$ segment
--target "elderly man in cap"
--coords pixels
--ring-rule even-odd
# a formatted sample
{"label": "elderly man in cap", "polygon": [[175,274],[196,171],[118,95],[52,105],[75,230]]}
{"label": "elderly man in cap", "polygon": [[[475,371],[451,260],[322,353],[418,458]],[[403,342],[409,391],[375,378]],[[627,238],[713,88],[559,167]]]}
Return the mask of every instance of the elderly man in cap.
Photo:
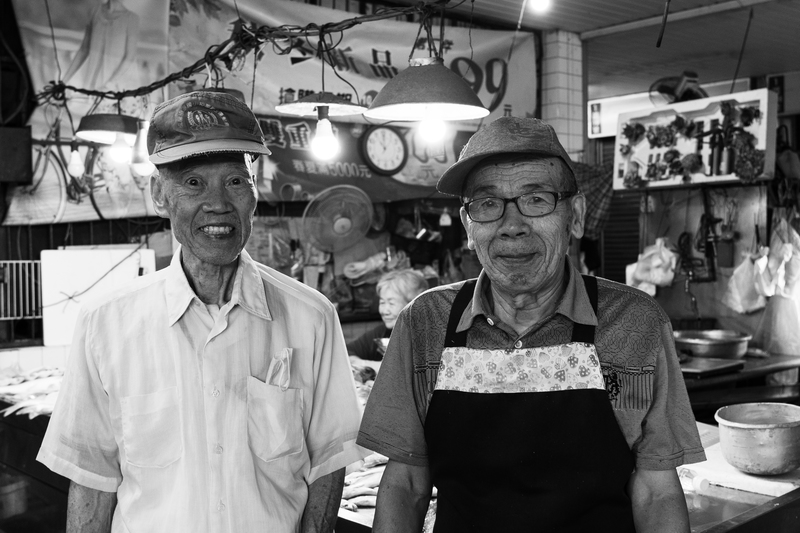
{"label": "elderly man in cap", "polygon": [[675,466],[705,459],[675,353],[670,322],[663,310],[647,294],[607,280],[581,276],[568,259],[569,239],[582,236],[586,202],[578,190],[570,159],[550,126],[540,120],[503,117],[478,131],[438,183],[439,191],[462,197],[461,217],[471,249],[475,249],[483,269],[477,279],[428,290],[403,310],[396,323],[384,361],[368,402],[357,442],[390,457],[380,486],[374,528],[376,532],[420,531],[433,488],[438,488],[435,533],[482,532],[688,531],[687,509]]}
{"label": "elderly man in cap", "polygon": [[354,444],[359,422],[359,411],[345,344],[334,308],[325,297],[302,284],[253,261],[243,248],[250,235],[257,198],[252,159],[268,152],[255,116],[244,103],[224,92],[200,91],[179,96],[156,107],[148,137],[148,148],[158,171],[151,179],[151,194],[157,214],[169,219],[179,246],[169,267],[139,279],[124,289],[84,306],[77,324],[64,381],[38,460],[71,480],[67,532],[264,532],[332,531],[342,491],[344,468],[362,455]]}

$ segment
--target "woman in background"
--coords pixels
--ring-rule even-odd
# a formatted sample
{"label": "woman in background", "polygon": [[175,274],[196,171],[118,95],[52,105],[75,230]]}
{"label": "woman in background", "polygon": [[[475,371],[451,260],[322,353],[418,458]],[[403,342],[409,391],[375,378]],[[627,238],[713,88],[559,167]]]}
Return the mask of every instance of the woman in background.
{"label": "woman in background", "polygon": [[428,284],[424,276],[418,271],[411,269],[389,271],[378,280],[376,291],[379,297],[379,310],[383,323],[347,344],[348,353],[365,360],[374,360],[378,361],[382,359],[382,351],[378,351],[379,345],[375,339],[389,338],[399,312],[413,299],[428,288]]}

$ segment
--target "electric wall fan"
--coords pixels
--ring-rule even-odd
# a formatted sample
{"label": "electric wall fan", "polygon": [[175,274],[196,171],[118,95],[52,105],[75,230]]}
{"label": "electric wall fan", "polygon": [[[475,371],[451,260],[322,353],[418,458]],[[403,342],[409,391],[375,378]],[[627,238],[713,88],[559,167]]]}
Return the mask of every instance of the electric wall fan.
{"label": "electric wall fan", "polygon": [[337,185],[325,189],[315,196],[307,205],[302,218],[302,227],[307,240],[316,248],[325,252],[338,252],[349,248],[366,235],[370,228],[373,220],[373,209],[371,200],[365,192],[357,187],[348,185]]}
{"label": "electric wall fan", "polygon": [[652,84],[649,90],[651,101],[653,98],[653,93],[657,92],[666,100],[668,104],[692,100],[700,99],[708,97],[706,91],[700,87],[698,75],[690,71],[684,71],[681,76],[664,77],[657,80]]}

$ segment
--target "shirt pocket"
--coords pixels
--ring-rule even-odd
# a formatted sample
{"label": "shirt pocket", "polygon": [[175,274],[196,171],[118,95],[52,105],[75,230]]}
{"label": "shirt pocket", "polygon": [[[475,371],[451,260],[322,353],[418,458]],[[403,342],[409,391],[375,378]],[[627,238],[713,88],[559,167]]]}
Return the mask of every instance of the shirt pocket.
{"label": "shirt pocket", "polygon": [[263,461],[268,462],[287,456],[299,453],[303,450],[305,438],[303,427],[303,393],[302,389],[285,388],[265,383],[254,377],[248,375],[247,384],[248,434],[251,451]]}
{"label": "shirt pocket", "polygon": [[178,460],[183,452],[178,395],[178,387],[171,387],[154,393],[120,398],[124,446],[127,462],[134,466],[148,468],[164,468]]}

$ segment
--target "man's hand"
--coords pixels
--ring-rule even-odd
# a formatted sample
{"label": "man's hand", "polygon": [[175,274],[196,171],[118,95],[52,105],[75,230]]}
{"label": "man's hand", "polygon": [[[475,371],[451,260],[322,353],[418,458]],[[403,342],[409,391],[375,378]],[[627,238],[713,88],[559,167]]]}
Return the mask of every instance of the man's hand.
{"label": "man's hand", "polygon": [[377,533],[413,532],[417,533],[422,530],[423,522],[430,500],[432,488],[429,467],[425,466],[414,466],[390,460],[387,465],[382,477],[378,495],[375,517],[372,532]]}
{"label": "man's hand", "polygon": [[338,510],[341,500],[344,482],[345,469],[343,468],[318,479],[309,486],[308,498],[302,519],[301,532],[306,533],[332,533],[336,524]]}
{"label": "man's hand", "polygon": [[684,495],[676,470],[672,469],[660,471],[636,469],[631,476],[628,486],[628,492],[632,502],[633,516],[637,533],[686,533],[690,531],[688,512]]}
{"label": "man's hand", "polygon": [[112,519],[117,502],[117,494],[96,490],[71,482],[68,497],[67,522],[66,533],[109,533],[111,529]]}

